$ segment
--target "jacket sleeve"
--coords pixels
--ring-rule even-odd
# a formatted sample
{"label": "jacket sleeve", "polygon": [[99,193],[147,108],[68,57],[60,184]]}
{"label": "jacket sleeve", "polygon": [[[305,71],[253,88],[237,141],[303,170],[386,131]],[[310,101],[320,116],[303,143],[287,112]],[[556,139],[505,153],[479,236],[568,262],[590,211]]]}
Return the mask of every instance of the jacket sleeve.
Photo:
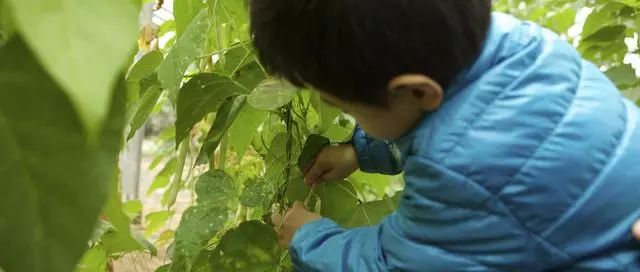
{"label": "jacket sleeve", "polygon": [[517,260],[527,252],[527,245],[532,242],[525,239],[526,235],[522,233],[511,223],[482,209],[482,203],[490,203],[491,196],[467,180],[445,170],[438,169],[424,160],[416,160],[408,159],[405,171],[406,187],[398,211],[389,216],[378,225],[347,230],[340,227],[330,219],[323,219],[303,225],[295,234],[291,244],[292,259],[298,271],[491,271],[501,269],[518,269]]}
{"label": "jacket sleeve", "polygon": [[358,161],[361,171],[369,173],[374,173],[392,175],[397,175],[402,171],[398,156],[395,156],[388,142],[372,138],[365,133],[359,126],[357,126],[353,135],[352,141],[358,156]]}

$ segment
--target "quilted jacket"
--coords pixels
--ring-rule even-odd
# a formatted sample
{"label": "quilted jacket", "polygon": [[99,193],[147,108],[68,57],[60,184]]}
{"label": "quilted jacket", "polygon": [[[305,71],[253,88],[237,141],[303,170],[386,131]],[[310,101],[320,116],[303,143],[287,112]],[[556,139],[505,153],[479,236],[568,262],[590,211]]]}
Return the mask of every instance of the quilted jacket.
{"label": "quilted jacket", "polygon": [[[640,271],[640,245],[631,238],[631,223],[640,217],[640,109],[622,97],[616,88],[597,67],[582,59],[572,46],[550,31],[532,23],[524,22],[507,15],[495,13],[481,56],[446,91],[446,98],[440,109],[427,115],[412,132],[393,142],[378,141],[357,130],[354,139],[362,171],[390,174],[403,172],[406,185],[398,210],[378,225],[347,230],[328,219],[308,223],[295,233],[291,246],[292,259],[298,271],[635,271]],[[400,151],[400,159],[394,159],[390,147]]]}

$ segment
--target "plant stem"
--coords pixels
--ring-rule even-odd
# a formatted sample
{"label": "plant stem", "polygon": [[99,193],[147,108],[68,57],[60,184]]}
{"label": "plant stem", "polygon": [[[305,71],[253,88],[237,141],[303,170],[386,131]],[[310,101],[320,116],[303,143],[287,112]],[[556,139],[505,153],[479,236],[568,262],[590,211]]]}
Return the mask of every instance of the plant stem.
{"label": "plant stem", "polygon": [[186,159],[188,154],[189,148],[189,139],[184,139],[181,143],[178,151],[177,166],[175,174],[170,189],[170,193],[169,198],[167,203],[168,207],[172,207],[175,204],[178,193],[181,187],[182,177],[183,172]]}
{"label": "plant stem", "polygon": [[223,136],[219,149],[218,165],[218,169],[223,170],[225,167],[227,155],[228,143],[228,136],[226,135],[224,136]]}

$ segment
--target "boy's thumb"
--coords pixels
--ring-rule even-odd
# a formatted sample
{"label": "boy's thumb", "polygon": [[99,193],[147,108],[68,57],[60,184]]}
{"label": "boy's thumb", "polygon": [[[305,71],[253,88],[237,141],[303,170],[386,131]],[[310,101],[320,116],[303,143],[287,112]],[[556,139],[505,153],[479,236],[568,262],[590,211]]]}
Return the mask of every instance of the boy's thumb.
{"label": "boy's thumb", "polygon": [[636,239],[640,241],[640,220],[637,220],[633,228],[633,233],[636,238]]}

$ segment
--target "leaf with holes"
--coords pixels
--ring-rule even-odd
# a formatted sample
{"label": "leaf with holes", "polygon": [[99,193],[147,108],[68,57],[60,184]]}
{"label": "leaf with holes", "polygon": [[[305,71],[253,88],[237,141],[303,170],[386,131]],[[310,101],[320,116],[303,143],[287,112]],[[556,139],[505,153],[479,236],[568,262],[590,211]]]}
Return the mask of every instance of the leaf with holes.
{"label": "leaf with holes", "polygon": [[252,272],[265,271],[276,271],[280,263],[280,256],[281,250],[277,243],[277,235],[272,226],[263,223],[258,221],[250,221],[241,223],[237,228],[227,231],[220,241],[220,242],[211,255],[211,265],[225,271]]}
{"label": "leaf with holes", "polygon": [[245,183],[244,189],[240,197],[241,204],[247,207],[255,208],[256,207],[267,207],[270,199],[274,192],[273,193],[272,185],[262,180],[253,179]]}
{"label": "leaf with holes", "polygon": [[176,43],[171,49],[163,62],[158,69],[158,77],[162,85],[169,93],[172,99],[176,99],[178,90],[183,80],[184,74],[193,61],[203,54],[203,50],[209,26],[209,18],[206,10],[202,10],[191,23],[182,36],[178,39]]}
{"label": "leaf with holes", "polygon": [[234,199],[237,195],[235,185],[231,177],[222,170],[212,170],[200,176],[197,181],[195,186],[195,190],[197,197],[197,204],[211,204],[226,205],[228,201]]}
{"label": "leaf with holes", "polygon": [[212,238],[217,232],[223,228],[228,216],[228,208],[219,206],[214,203],[209,203],[205,204],[200,204],[191,207],[186,210],[183,215],[180,224],[175,233],[175,246],[173,260],[173,264],[170,271],[184,271],[183,267],[187,267],[186,271],[190,270],[191,264],[200,253],[208,240]]}

